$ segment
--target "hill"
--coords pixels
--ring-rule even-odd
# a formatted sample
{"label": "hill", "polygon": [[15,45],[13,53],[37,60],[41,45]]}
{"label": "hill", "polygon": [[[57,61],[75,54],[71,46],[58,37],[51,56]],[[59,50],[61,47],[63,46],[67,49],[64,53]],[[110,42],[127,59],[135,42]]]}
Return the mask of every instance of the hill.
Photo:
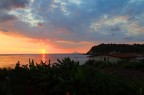
{"label": "hill", "polygon": [[126,44],[100,44],[96,46],[93,46],[86,54],[92,55],[99,54],[104,54],[113,52],[128,53],[144,53],[144,44],[132,44],[134,45]]}

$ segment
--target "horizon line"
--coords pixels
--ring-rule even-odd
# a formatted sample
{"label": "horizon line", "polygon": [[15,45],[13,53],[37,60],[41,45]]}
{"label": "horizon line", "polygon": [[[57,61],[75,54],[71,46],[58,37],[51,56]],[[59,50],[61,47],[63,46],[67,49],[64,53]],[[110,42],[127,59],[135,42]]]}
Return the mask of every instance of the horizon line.
{"label": "horizon line", "polygon": [[44,53],[46,54],[38,53],[6,53],[4,54],[0,54],[1,55],[11,55],[24,54],[37,54],[41,55],[54,54],[86,54],[84,53]]}

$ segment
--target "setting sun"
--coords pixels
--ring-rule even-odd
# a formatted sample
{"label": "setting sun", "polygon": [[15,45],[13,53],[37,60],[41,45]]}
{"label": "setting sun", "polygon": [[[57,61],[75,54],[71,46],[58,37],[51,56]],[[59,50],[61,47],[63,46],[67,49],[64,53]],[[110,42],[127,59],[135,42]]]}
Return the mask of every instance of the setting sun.
{"label": "setting sun", "polygon": [[42,49],[42,54],[45,54],[46,52],[46,50],[44,49]]}

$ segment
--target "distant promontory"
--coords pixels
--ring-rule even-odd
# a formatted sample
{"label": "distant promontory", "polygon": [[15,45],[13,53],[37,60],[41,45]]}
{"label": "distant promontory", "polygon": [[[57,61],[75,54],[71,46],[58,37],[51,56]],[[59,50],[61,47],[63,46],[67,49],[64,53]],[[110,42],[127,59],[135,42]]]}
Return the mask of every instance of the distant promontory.
{"label": "distant promontory", "polygon": [[143,55],[144,51],[144,44],[131,44],[133,45],[129,44],[100,44],[96,46],[94,46],[85,54],[91,55],[100,54],[104,54],[113,52],[128,53],[142,53]]}

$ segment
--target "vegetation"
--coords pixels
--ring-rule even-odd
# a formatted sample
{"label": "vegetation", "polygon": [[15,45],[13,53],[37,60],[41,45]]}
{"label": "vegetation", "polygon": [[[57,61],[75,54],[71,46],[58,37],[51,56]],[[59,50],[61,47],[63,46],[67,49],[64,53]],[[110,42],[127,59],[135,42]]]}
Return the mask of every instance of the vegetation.
{"label": "vegetation", "polygon": [[[15,68],[1,68],[0,71],[0,95],[144,95],[144,81],[142,78],[138,78],[136,77],[128,79],[123,76],[122,76],[115,71],[117,70],[126,69],[130,69],[136,72],[138,72],[134,70],[138,70],[142,72],[144,71],[144,63],[138,63],[140,64],[132,63],[128,63],[127,65],[122,62],[121,61],[118,65],[107,62],[96,62],[91,60],[87,61],[84,65],[79,65],[78,61],[71,60],[70,58],[66,58],[62,60],[60,60],[59,59],[57,63],[49,64],[45,63],[47,62],[42,62],[38,64],[33,61],[35,60],[29,60],[29,64],[21,66],[19,61],[16,65]],[[110,67],[111,71],[109,69]]]}
{"label": "vegetation", "polygon": [[90,49],[91,50],[86,53],[90,55],[99,54],[105,54],[106,52],[106,54],[111,52],[115,52],[128,53],[144,53],[144,44],[135,44],[131,45],[127,44],[101,44],[97,46],[94,46]]}

